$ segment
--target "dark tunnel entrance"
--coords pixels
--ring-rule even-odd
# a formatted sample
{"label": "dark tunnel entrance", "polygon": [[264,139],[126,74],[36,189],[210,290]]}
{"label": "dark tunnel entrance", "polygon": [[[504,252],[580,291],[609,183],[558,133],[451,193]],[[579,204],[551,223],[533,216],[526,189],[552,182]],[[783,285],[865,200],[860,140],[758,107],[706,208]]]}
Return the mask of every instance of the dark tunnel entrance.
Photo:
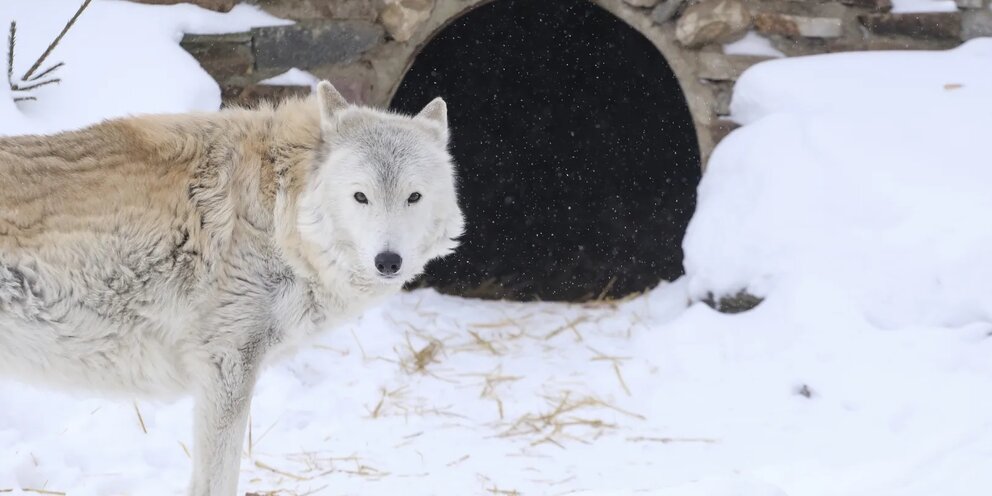
{"label": "dark tunnel entrance", "polygon": [[496,0],[459,17],[424,47],[401,84],[391,104],[398,110],[415,113],[434,96],[443,96],[448,103],[452,137],[451,149],[459,167],[461,200],[467,218],[467,232],[456,255],[430,265],[422,283],[450,293],[482,297],[573,301],[622,296],[655,286],[660,280],[672,280],[683,274],[681,241],[695,206],[695,191],[701,172],[693,122],[678,81],[660,52],[636,30],[594,4],[578,0]]}

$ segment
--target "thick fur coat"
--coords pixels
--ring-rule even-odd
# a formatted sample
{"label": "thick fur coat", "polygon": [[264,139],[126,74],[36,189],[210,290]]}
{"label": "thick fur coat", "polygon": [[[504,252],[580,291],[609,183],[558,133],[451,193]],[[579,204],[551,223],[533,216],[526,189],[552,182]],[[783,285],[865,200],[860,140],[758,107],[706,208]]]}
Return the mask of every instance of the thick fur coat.
{"label": "thick fur coat", "polygon": [[[194,394],[196,407],[191,495],[230,496],[236,494],[240,456],[253,385],[264,363],[396,292],[431,259],[451,252],[462,229],[452,162],[446,150],[448,134],[445,102],[436,99],[414,118],[350,105],[325,81],[313,97],[253,110],[233,109],[214,113],[135,117],[104,122],[82,130],[55,135],[0,138],[0,373],[28,381],[128,394],[173,395]],[[388,269],[381,264],[383,253],[391,256]]]}

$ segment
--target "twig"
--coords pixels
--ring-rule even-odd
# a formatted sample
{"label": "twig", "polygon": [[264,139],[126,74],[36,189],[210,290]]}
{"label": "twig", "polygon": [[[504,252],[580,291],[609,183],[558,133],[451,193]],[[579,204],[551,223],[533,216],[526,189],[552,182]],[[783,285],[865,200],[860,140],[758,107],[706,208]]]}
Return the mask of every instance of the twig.
{"label": "twig", "polygon": [[8,84],[12,90],[15,86],[13,79],[14,49],[16,41],[16,21],[12,21],[10,25],[8,40],[8,53],[7,62],[8,60],[7,74]]}
{"label": "twig", "polygon": [[621,385],[627,396],[632,396],[631,392],[623,378],[618,362],[614,361],[613,364],[613,368],[618,379]]}
{"label": "twig", "polygon": [[25,86],[14,85],[12,88],[13,91],[28,91],[45,85],[52,84],[57,84],[61,82],[61,79],[57,78],[48,80],[37,83],[31,85]]}
{"label": "twig", "polygon": [[63,62],[59,62],[31,78],[27,81],[35,81],[40,79],[56,70],[66,64]]}
{"label": "twig", "polygon": [[137,402],[133,402],[134,409],[136,414],[139,421],[140,426],[144,434],[148,434],[148,431],[142,415],[139,409]]}
{"label": "twig", "polygon": [[595,301],[599,302],[603,302],[606,298],[606,297],[609,292],[613,287],[617,280],[617,276],[615,274],[609,281],[599,294]]}
{"label": "twig", "polygon": [[59,34],[48,47],[44,53],[40,56],[22,78],[22,81],[27,81],[47,58],[68,31],[74,24],[84,10],[88,7],[92,0],[84,0],[83,3],[73,16],[67,23]]}
{"label": "twig", "polygon": [[255,461],[254,464],[256,467],[287,477],[297,480],[302,481],[306,481],[312,479],[312,477],[306,477],[288,472],[275,468],[260,461]]}

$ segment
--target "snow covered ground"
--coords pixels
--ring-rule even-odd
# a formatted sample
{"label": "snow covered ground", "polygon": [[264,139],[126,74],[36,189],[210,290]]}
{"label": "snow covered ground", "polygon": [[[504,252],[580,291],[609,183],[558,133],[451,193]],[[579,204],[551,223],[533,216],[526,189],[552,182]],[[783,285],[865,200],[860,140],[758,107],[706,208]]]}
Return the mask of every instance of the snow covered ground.
{"label": "snow covered ground", "polygon": [[[263,375],[253,402],[250,439],[242,462],[242,488],[264,494],[479,494],[727,496],[971,496],[992,491],[992,261],[992,163],[987,152],[992,125],[992,40],[976,40],[949,52],[839,54],[766,62],[741,77],[731,108],[743,126],[717,147],[700,190],[700,202],[685,242],[687,277],[629,301],[588,305],[497,303],[446,297],[425,289],[399,296]],[[113,400],[44,390],[0,379],[0,491],[12,494],[131,495],[180,494],[189,471],[190,401]],[[64,83],[17,107],[0,91],[0,132],[13,133],[76,127],[105,115],[215,108],[220,98],[209,79],[177,45],[180,30],[228,30],[275,21],[245,7],[225,17],[186,6],[154,7],[97,0],[54,58],[67,61]],[[31,54],[57,31],[74,6],[49,1],[39,15],[37,0],[3,0],[0,23],[16,14]],[[689,301],[712,291],[732,293],[745,287],[767,299],[751,312],[728,316]],[[133,59],[142,45],[156,51],[155,66]]]}

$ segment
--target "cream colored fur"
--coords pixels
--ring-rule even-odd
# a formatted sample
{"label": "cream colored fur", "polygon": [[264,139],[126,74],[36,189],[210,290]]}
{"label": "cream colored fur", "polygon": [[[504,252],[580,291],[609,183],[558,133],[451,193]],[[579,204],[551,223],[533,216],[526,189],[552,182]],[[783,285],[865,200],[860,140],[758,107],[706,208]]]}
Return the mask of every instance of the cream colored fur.
{"label": "cream colored fur", "polygon": [[[463,226],[457,203],[453,168],[448,152],[445,102],[436,99],[414,118],[348,105],[326,81],[318,87],[317,96],[253,110],[235,109],[214,113],[136,117],[105,122],[82,130],[50,136],[0,138],[0,373],[29,381],[117,393],[163,395],[195,395],[195,445],[190,495],[230,496],[236,494],[239,461],[253,385],[264,363],[396,292],[431,259],[452,251]],[[384,249],[400,254],[405,259],[398,277],[383,277],[372,260]],[[369,198],[365,205],[354,198],[359,190]],[[423,195],[418,203],[408,201],[412,191]]]}

